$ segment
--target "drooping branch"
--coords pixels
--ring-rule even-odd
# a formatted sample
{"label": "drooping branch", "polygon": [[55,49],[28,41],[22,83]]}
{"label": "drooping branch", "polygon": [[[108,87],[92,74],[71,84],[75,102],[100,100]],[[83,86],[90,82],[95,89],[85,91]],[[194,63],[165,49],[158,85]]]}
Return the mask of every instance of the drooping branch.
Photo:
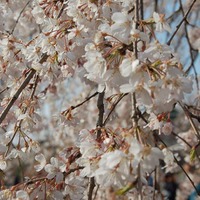
{"label": "drooping branch", "polygon": [[192,148],[192,146],[184,139],[174,132],[172,130],[172,134],[176,137],[183,141],[188,147]]}
{"label": "drooping branch", "polygon": [[[199,197],[200,195],[200,194],[198,190],[193,181],[185,170],[178,160],[174,154],[173,155],[174,160],[184,173],[192,185],[198,195]],[[165,142],[160,138],[158,134],[155,135],[155,136],[167,149],[167,146]]]}
{"label": "drooping branch", "polygon": [[176,27],[176,30],[175,31],[170,38],[167,43],[167,45],[170,45],[173,39],[178,31],[182,24],[187,18],[192,8],[196,1],[197,0],[193,0],[193,1],[190,6],[188,10],[183,18],[180,22]]}
{"label": "drooping branch", "polygon": [[20,18],[21,18],[22,14],[31,1],[32,0],[29,0],[25,5],[19,14],[19,15],[16,21],[15,22],[13,29],[12,29],[10,34],[13,34],[18,23]]}
{"label": "drooping branch", "polygon": [[193,128],[194,132],[200,142],[200,133],[198,131],[196,126],[195,125],[194,121],[192,119],[191,114],[185,106],[183,106],[179,101],[179,104],[183,110],[190,123],[191,127]]}
{"label": "drooping branch", "polygon": [[[192,68],[193,68],[194,73],[195,75],[195,79],[198,91],[199,89],[199,84],[197,76],[197,71],[194,65],[195,59],[194,60],[192,51],[193,49],[191,43],[189,39],[189,36],[187,26],[186,20],[184,21],[184,25],[185,37],[186,35],[187,42],[189,46],[189,50],[191,61],[189,68],[189,69]],[[185,13],[184,12],[183,6],[182,4],[182,0],[179,0],[180,8],[183,15],[183,17]]]}

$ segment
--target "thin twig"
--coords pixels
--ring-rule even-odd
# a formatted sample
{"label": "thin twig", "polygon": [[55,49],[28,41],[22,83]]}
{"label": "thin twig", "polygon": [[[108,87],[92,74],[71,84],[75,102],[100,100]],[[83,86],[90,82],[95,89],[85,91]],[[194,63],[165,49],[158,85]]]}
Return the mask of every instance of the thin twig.
{"label": "thin twig", "polygon": [[22,14],[31,1],[32,0],[29,0],[25,5],[19,14],[19,15],[16,21],[15,20],[15,24],[13,28],[10,33],[10,34],[14,34],[12,33],[14,32],[19,20],[20,19]]}
{"label": "thin twig", "polygon": [[[190,66],[193,68],[195,76],[196,86],[197,84],[197,88],[199,91],[199,84],[197,74],[196,67],[195,69],[194,62],[196,60],[194,60],[192,51],[193,49],[190,42],[187,28],[187,24],[185,20],[184,22],[184,26],[185,34],[189,47],[189,51],[191,60],[191,62]],[[182,2],[183,1],[179,0],[180,8],[182,12],[182,13],[184,17],[184,11],[183,7]]]}
{"label": "thin twig", "polygon": [[172,131],[172,134],[176,137],[177,137],[185,143],[188,147],[192,148],[192,146],[184,139],[177,134]]}
{"label": "thin twig", "polygon": [[127,93],[120,95],[120,96],[112,106],[112,107],[109,113],[103,123],[103,126],[105,126],[107,122],[110,117],[110,116],[115,109],[118,104],[128,93]]}
{"label": "thin twig", "polygon": [[29,185],[39,181],[47,180],[47,177],[45,176],[46,177],[34,178],[25,182],[26,185]]}
{"label": "thin twig", "polygon": [[99,186],[98,184],[95,192],[94,199],[93,200],[97,199],[96,198],[99,187]]}
{"label": "thin twig", "polygon": [[65,177],[66,176],[74,172],[84,168],[85,167],[78,166],[78,167],[68,170],[70,171],[64,172]]}
{"label": "thin twig", "polygon": [[[173,154],[174,159],[177,164],[181,169],[184,173],[194,188],[196,192],[198,195],[199,197],[200,195],[197,188],[194,183],[193,181],[182,166],[174,155]],[[160,141],[166,148],[168,147],[164,141],[157,135],[156,136]]]}
{"label": "thin twig", "polygon": [[192,119],[190,115],[190,113],[185,106],[183,106],[179,101],[179,104],[183,110],[189,121],[191,125],[191,127],[192,127],[194,131],[196,136],[197,136],[198,140],[200,140],[200,135]]}
{"label": "thin twig", "polygon": [[[88,101],[94,97],[99,93],[97,92],[94,93],[90,96],[86,98],[85,99],[84,101],[74,106],[71,106],[70,109],[73,110],[81,106]],[[62,113],[66,112],[68,109],[62,112]]]}
{"label": "thin twig", "polygon": [[10,88],[11,87],[7,87],[5,88],[0,91],[0,95],[1,94]]}
{"label": "thin twig", "polygon": [[181,11],[180,7],[171,14],[173,15],[170,15],[167,19],[166,17],[166,21],[170,22],[169,21],[169,20],[172,21],[174,17],[175,15],[176,17],[176,13],[177,14]]}
{"label": "thin twig", "polygon": [[188,74],[193,66],[193,63],[195,63],[196,59],[197,59],[199,54],[198,51],[199,50],[194,50],[193,48],[193,52],[195,52],[196,53],[194,57],[193,58],[193,62],[190,63],[190,66],[185,70],[185,74]]}
{"label": "thin twig", "polygon": [[176,27],[176,30],[175,31],[170,38],[167,43],[167,45],[170,45],[174,37],[178,31],[182,24],[187,18],[192,8],[196,1],[197,0],[193,0],[193,1],[190,6],[188,10],[183,18],[180,22]]}
{"label": "thin twig", "polygon": [[61,16],[66,6],[66,2],[64,1],[60,10],[58,14],[57,18],[58,20]]}

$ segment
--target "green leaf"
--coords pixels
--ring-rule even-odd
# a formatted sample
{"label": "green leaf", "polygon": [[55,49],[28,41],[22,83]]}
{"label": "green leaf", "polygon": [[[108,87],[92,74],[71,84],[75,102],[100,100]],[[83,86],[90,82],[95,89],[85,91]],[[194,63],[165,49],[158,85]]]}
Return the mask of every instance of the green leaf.
{"label": "green leaf", "polygon": [[135,184],[135,182],[133,183],[131,183],[120,189],[116,191],[116,195],[123,195],[127,192],[133,188],[134,188]]}
{"label": "green leaf", "polygon": [[192,148],[190,152],[190,161],[194,162],[193,161],[195,160],[196,156],[196,152],[195,148]]}

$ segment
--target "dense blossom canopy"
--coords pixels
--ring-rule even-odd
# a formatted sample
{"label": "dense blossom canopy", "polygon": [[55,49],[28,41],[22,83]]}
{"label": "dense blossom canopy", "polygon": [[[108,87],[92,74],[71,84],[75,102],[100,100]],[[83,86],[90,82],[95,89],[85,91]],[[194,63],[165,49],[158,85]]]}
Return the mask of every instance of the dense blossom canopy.
{"label": "dense blossom canopy", "polygon": [[[196,69],[200,48],[198,20],[200,4],[198,1],[175,1],[169,2],[165,1],[127,0],[2,0],[0,4],[0,86],[1,109],[0,121],[1,125],[0,136],[0,176],[1,184],[0,199],[14,199],[19,200],[38,199],[69,199],[74,200],[89,199],[162,199],[166,194],[161,183],[166,173],[182,173],[186,178],[185,185],[180,186],[178,199],[186,198],[196,188],[196,184],[200,181],[184,166],[188,165],[198,169],[199,163],[198,147],[200,143],[199,124],[200,105],[198,75]],[[187,46],[188,51],[184,51],[181,45]],[[168,10],[170,6],[179,10]],[[180,20],[176,21],[177,15]],[[165,42],[160,41],[166,38]]]}

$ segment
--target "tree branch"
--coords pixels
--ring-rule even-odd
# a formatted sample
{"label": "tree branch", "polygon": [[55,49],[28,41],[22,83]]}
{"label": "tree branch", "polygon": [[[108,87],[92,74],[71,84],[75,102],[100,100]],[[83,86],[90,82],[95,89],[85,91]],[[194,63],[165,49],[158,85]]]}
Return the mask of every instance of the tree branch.
{"label": "tree branch", "polygon": [[11,108],[21,93],[24,89],[29,83],[32,78],[36,72],[34,69],[31,69],[30,72],[24,81],[21,85],[20,87],[11,99],[6,107],[1,114],[0,119],[0,124],[1,124],[3,120],[4,120],[8,113]]}
{"label": "tree branch", "polygon": [[[99,112],[98,118],[96,126],[98,128],[97,133],[97,141],[100,138],[101,134],[101,126],[102,128],[104,124],[103,124],[104,108],[104,97],[105,93],[104,91],[100,93],[99,94],[97,102],[97,105]],[[90,178],[89,188],[88,195],[88,200],[92,200],[93,192],[93,191],[95,187],[95,180],[93,176],[92,178]]]}
{"label": "tree branch", "polygon": [[[104,93],[104,91],[101,93],[99,93],[98,102],[97,100],[97,105],[99,112],[99,114],[97,123],[96,127],[97,125],[97,128],[99,128],[103,127],[104,124],[103,123],[104,107],[104,102],[103,104],[104,98],[105,91]],[[99,129],[97,133],[97,139],[99,139],[101,134],[101,130]]]}
{"label": "tree branch", "polygon": [[[30,72],[24,81],[14,95],[11,99],[6,107],[3,111],[0,116],[0,124],[1,124],[3,120],[4,120],[8,113],[11,108],[21,93],[29,83],[32,78],[36,72],[36,70],[34,69],[30,69]],[[39,62],[41,64],[42,64],[47,60],[48,56],[47,54],[43,54]]]}

